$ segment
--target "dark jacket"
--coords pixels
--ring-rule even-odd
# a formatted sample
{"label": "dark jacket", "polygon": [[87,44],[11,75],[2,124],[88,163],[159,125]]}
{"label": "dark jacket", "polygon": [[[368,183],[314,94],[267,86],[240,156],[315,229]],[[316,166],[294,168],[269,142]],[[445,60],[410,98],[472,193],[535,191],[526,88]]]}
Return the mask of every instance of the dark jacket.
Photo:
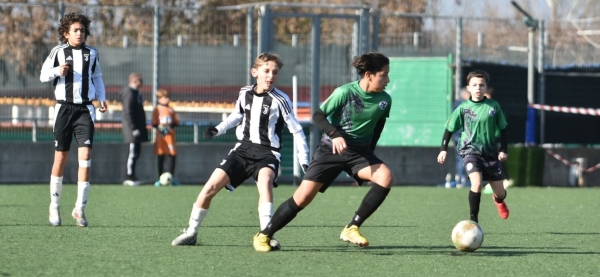
{"label": "dark jacket", "polygon": [[[143,101],[142,96],[139,91],[127,86],[121,90],[120,94],[122,105],[122,126],[123,138],[125,143],[140,142],[144,142],[148,141],[148,131],[146,127],[146,116],[143,107]],[[138,136],[134,137],[133,132],[136,128],[140,132]]]}

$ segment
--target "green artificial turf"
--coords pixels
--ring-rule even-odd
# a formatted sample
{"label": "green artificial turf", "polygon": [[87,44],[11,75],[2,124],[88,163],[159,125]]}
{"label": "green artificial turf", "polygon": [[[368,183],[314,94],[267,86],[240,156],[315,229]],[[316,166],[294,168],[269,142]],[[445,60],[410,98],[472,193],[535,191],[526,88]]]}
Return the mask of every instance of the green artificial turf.
{"label": "green artificial turf", "polygon": [[[160,187],[147,186],[131,187],[92,184],[87,210],[89,228],[78,228],[70,215],[76,196],[76,185],[64,185],[62,203],[62,227],[51,227],[48,222],[49,189],[47,185],[0,185],[0,276],[357,276],[600,276],[600,211],[599,190],[592,188],[509,188],[507,202],[511,213],[509,219],[503,220],[499,217],[490,195],[483,195],[479,220],[486,236],[482,247],[474,253],[462,253],[452,246],[450,235],[454,224],[468,217],[468,189],[453,189],[400,186],[393,188],[383,205],[361,228],[362,234],[370,240],[370,246],[364,249],[339,241],[339,233],[348,222],[369,188],[337,186],[320,195],[288,225],[276,234],[283,247],[281,251],[258,253],[252,248],[252,236],[259,231],[257,211],[258,196],[254,185],[244,185],[232,193],[223,191],[213,199],[212,206],[201,228],[197,246],[175,247],[170,243],[187,225],[192,205],[202,186]],[[275,190],[275,208],[293,194],[294,187],[283,185]]]}

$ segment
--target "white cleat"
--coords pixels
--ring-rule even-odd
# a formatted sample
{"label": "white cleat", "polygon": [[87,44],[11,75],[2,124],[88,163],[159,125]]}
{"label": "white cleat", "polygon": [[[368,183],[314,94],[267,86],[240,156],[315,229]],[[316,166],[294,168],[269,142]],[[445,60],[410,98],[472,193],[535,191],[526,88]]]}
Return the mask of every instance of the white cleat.
{"label": "white cleat", "polygon": [[197,233],[188,233],[185,229],[181,231],[183,232],[183,233],[172,241],[172,245],[175,246],[195,245],[196,245],[197,241]]}
{"label": "white cleat", "polygon": [[130,180],[125,180],[123,183],[124,186],[139,186],[141,183],[142,182]]}
{"label": "white cleat", "polygon": [[49,211],[49,221],[52,227],[53,226],[59,226],[61,225],[60,208],[61,207],[55,206],[50,206]]}
{"label": "white cleat", "polygon": [[271,247],[271,250],[279,250],[281,249],[281,245],[277,239],[273,237],[270,239],[270,243],[269,243]]}
{"label": "white cleat", "polygon": [[76,220],[77,226],[82,227],[87,227],[88,225],[88,223],[83,208],[74,208],[72,212],[72,217]]}

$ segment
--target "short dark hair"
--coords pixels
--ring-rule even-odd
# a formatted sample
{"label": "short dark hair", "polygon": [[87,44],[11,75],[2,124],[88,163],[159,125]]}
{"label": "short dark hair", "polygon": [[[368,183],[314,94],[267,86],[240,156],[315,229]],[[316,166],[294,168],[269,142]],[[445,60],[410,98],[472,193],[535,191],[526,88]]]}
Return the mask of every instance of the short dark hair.
{"label": "short dark hair", "polygon": [[62,43],[66,43],[68,39],[64,37],[64,33],[69,32],[71,25],[77,22],[81,23],[85,27],[85,31],[84,40],[87,40],[87,38],[90,34],[89,27],[91,22],[85,15],[73,12],[65,15],[60,21],[60,25],[58,29],[58,33],[59,39]]}
{"label": "short dark hair", "polygon": [[388,57],[378,52],[371,51],[359,56],[354,58],[351,65],[356,68],[357,72],[361,77],[367,72],[375,73],[381,71],[385,65],[389,65],[390,62]]}
{"label": "short dark hair", "polygon": [[470,81],[470,79],[475,78],[483,78],[486,84],[486,86],[489,82],[489,74],[486,72],[482,70],[473,70],[475,71],[471,71],[467,76],[467,85]]}

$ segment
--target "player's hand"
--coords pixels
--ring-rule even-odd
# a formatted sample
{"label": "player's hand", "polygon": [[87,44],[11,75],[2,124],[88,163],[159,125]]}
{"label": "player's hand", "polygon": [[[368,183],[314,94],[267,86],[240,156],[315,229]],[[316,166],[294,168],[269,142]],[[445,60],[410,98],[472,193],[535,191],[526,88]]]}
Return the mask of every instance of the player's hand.
{"label": "player's hand", "polygon": [[332,146],[333,154],[339,154],[341,155],[347,148],[347,146],[344,138],[342,137],[339,137],[332,139]]}
{"label": "player's hand", "polygon": [[99,110],[102,114],[103,113],[107,111],[107,105],[106,101],[100,101],[100,106]]}
{"label": "player's hand", "polygon": [[170,131],[170,127],[168,125],[160,124],[157,128],[160,133],[164,136],[167,135]]}
{"label": "player's hand", "polygon": [[499,152],[498,159],[500,161],[506,161],[508,159],[508,155],[507,154],[503,152]]}
{"label": "player's hand", "polygon": [[205,139],[210,140],[215,136],[218,134],[218,130],[214,127],[208,127],[204,132],[204,137]]}
{"label": "player's hand", "polygon": [[438,163],[443,164],[445,161],[447,153],[447,151],[441,151],[438,156],[437,159]]}
{"label": "player's hand", "polygon": [[132,131],[133,136],[136,137],[140,136],[140,130],[136,129]]}
{"label": "player's hand", "polygon": [[303,173],[307,173],[306,172],[308,168],[308,165],[304,164],[302,164],[301,167],[303,171]]}
{"label": "player's hand", "polygon": [[66,76],[70,69],[70,68],[69,64],[66,63],[61,65],[57,68],[59,68],[59,72],[60,76]]}

